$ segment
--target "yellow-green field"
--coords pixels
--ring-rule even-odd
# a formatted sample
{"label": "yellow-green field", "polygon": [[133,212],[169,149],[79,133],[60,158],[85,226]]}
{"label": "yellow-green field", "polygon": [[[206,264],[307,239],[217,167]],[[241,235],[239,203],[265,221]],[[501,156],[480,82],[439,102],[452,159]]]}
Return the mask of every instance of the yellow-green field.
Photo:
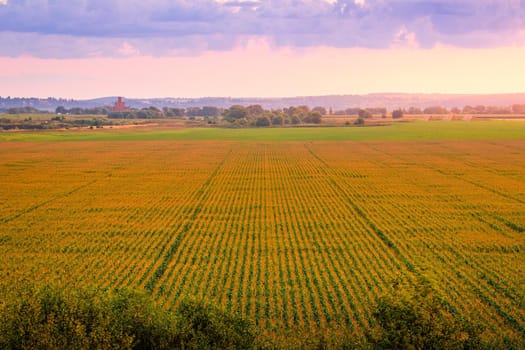
{"label": "yellow-green field", "polygon": [[160,303],[172,309],[185,294],[203,297],[229,309],[238,310],[255,321],[267,337],[292,347],[305,334],[345,327],[359,335],[372,324],[371,307],[397,277],[409,281],[427,279],[458,313],[480,321],[486,328],[486,337],[520,337],[525,331],[525,139],[508,140],[338,141],[299,141],[291,142],[237,141],[0,142],[0,250],[0,293],[5,297],[25,283],[44,283],[142,288],[150,291]]}

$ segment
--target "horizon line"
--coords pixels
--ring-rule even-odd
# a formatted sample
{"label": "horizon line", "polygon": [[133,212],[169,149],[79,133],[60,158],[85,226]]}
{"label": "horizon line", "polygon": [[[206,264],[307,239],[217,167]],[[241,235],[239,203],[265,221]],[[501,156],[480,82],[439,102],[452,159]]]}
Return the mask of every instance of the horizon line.
{"label": "horizon line", "polygon": [[129,100],[146,99],[144,100],[163,99],[238,99],[285,99],[302,98],[344,96],[360,96],[387,95],[437,95],[460,96],[483,96],[506,95],[525,95],[525,91],[519,92],[470,93],[460,92],[380,92],[358,93],[340,93],[313,95],[303,95],[271,96],[207,96],[203,95],[199,96],[175,96],[153,97],[128,97],[124,95],[109,95],[96,97],[82,98],[55,96],[37,97],[39,96],[4,96],[0,95],[0,98],[5,99],[39,99],[44,100],[49,99],[85,101],[121,97]]}

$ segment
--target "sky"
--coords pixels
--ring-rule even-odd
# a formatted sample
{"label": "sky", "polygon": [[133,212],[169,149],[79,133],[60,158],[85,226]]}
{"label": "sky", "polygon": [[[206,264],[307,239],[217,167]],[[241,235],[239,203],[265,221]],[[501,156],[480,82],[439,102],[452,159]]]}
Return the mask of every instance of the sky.
{"label": "sky", "polygon": [[234,97],[273,97],[391,92],[436,93],[502,93],[525,92],[525,0],[191,0],[0,0],[0,96],[86,98],[121,95],[129,98],[229,96]]}

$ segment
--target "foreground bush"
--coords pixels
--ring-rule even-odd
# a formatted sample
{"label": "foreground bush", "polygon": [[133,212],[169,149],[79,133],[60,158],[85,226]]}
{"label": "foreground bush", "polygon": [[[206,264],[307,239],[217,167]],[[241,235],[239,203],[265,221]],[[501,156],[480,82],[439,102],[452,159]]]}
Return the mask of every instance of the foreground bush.
{"label": "foreground bush", "polygon": [[201,302],[191,301],[183,301],[175,314],[171,313],[156,305],[148,295],[128,290],[112,291],[86,290],[66,292],[52,286],[37,290],[28,290],[17,298],[0,304],[0,349],[187,349],[247,349],[253,347],[254,337],[250,324],[238,317],[212,307]]}
{"label": "foreground bush", "polygon": [[481,349],[486,347],[481,340],[481,328],[456,314],[448,306],[431,287],[428,283],[423,282],[414,287],[396,285],[393,293],[380,298],[374,314],[378,326],[374,331],[369,333],[369,341],[373,348],[381,349]]}
{"label": "foreground bush", "polygon": [[[154,303],[150,296],[143,293],[129,290],[108,291],[97,289],[66,291],[53,287],[29,289],[12,298],[0,302],[0,349],[210,349],[253,349],[256,345],[255,330],[251,323],[236,315],[202,302],[190,299],[183,300],[174,312],[170,312]],[[374,309],[375,328],[369,330],[364,338],[341,325],[333,334],[308,330],[287,335],[292,338],[274,342],[271,336],[256,339],[260,348],[277,349],[281,347],[308,349],[497,349],[524,349],[524,341],[505,338],[501,342],[482,341],[480,328],[454,312],[426,282],[415,286],[396,285],[392,293],[380,298]]]}
{"label": "foreground bush", "polygon": [[95,290],[86,290],[71,292],[65,292],[53,287],[46,287],[38,290],[28,290],[16,300],[10,301],[2,306],[0,330],[0,348],[5,349],[126,349],[158,349],[169,348],[175,338],[175,330],[171,315],[156,306],[144,295],[126,290],[107,292]]}
{"label": "foreground bush", "polygon": [[187,349],[249,349],[253,348],[255,339],[253,326],[248,321],[207,304],[201,302],[190,300],[184,300],[177,310],[178,345],[180,348]]}

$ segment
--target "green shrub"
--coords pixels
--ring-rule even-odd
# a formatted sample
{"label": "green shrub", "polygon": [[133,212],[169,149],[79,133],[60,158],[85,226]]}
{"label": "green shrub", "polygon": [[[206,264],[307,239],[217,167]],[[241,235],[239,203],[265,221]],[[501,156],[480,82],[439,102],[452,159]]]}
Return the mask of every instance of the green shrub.
{"label": "green shrub", "polygon": [[414,287],[396,285],[392,294],[380,298],[376,309],[373,314],[379,326],[367,336],[374,349],[478,349],[483,348],[480,337],[481,328],[475,325],[451,311],[450,309],[431,287],[427,282],[421,282],[421,284]]}
{"label": "green shrub", "polygon": [[205,303],[188,299],[181,302],[177,310],[177,323],[179,335],[179,348],[190,349],[250,349],[254,347],[255,335],[254,330],[250,322],[236,315],[224,311]]}
{"label": "green shrub", "polygon": [[112,291],[103,291],[92,289],[73,291],[63,291],[58,288],[49,286],[39,289],[26,290],[18,299],[3,303],[0,312],[1,317],[0,332],[0,348],[7,349],[168,349],[175,342],[175,331],[173,317],[153,303],[146,295],[128,290]]}
{"label": "green shrub", "polygon": [[255,125],[258,127],[266,127],[271,125],[271,119],[267,116],[260,116],[259,118],[258,116],[255,122]]}
{"label": "green shrub", "polygon": [[150,296],[140,292],[129,290],[114,290],[86,289],[70,291],[48,286],[40,289],[32,288],[26,289],[16,297],[0,303],[0,349],[168,349],[249,349],[254,347],[255,336],[250,323],[239,317],[220,310],[202,302],[192,301],[183,301],[175,314],[171,313],[154,303]]}
{"label": "green shrub", "polygon": [[392,118],[397,119],[402,118],[404,115],[404,113],[402,109],[397,109],[392,112]]}
{"label": "green shrub", "polygon": [[354,125],[363,125],[365,124],[365,120],[361,117],[357,118],[354,122]]}

